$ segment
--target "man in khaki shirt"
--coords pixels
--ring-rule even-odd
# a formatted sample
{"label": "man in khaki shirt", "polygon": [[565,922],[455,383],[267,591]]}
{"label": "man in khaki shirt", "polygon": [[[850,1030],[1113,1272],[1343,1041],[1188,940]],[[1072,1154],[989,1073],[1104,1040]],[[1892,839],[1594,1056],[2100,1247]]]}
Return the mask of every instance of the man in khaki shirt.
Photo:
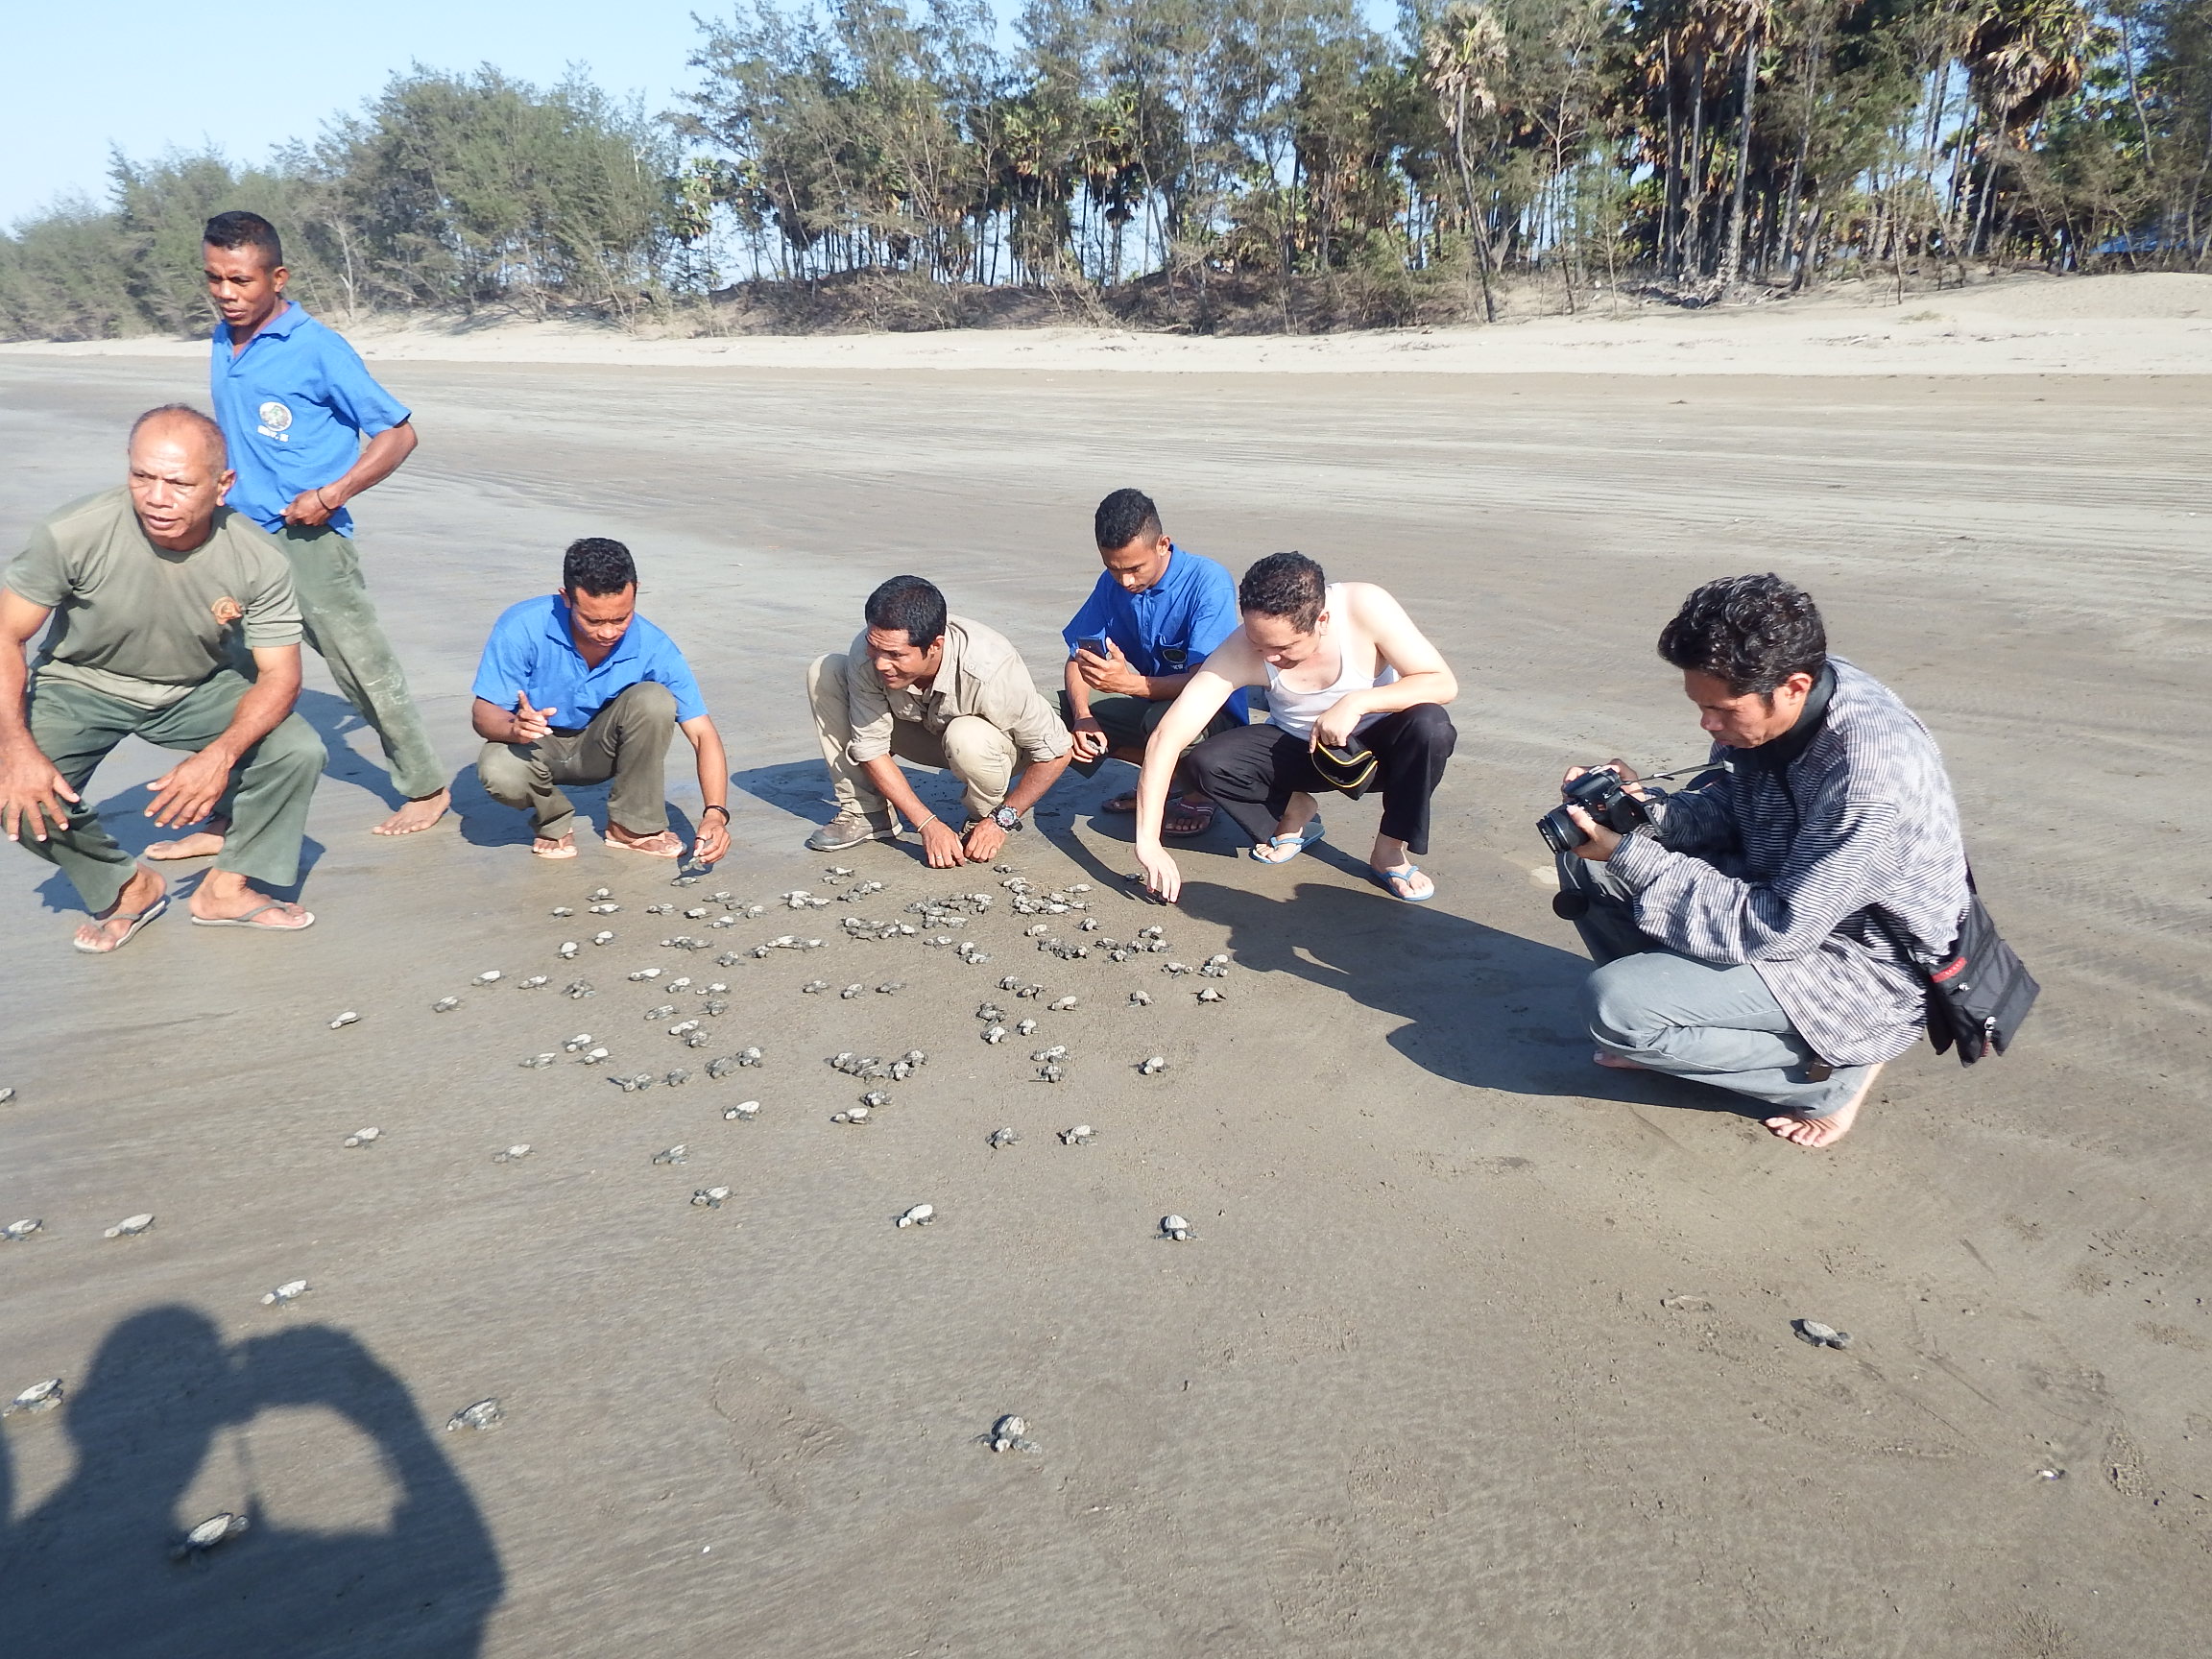
{"label": "man in khaki shirt", "polygon": [[[175,404],[143,415],[132,430],[127,486],[67,505],[36,525],[0,585],[0,830],[67,874],[94,918],[74,936],[78,950],[111,952],[167,908],[166,883],[122,850],[80,793],[101,760],[129,734],[186,756],[153,783],[144,815],[166,827],[200,822],[234,788],[236,816],[212,868],[194,888],[188,902],[194,924],[295,932],[315,919],[300,906],[254,890],[252,879],[281,887],[296,882],[307,807],[325,757],[321,739],[293,710],[300,687],[301,621],[287,563],[270,537],[221,504],[231,480],[221,432],[205,415]],[[231,666],[234,641],[251,654],[256,677],[249,681]],[[22,648],[58,617],[28,673]]]}
{"label": "man in khaki shirt", "polygon": [[[1002,636],[974,621],[949,614],[943,593],[920,576],[899,576],[879,586],[865,604],[866,628],[846,655],[824,656],[808,666],[807,686],[839,812],[805,842],[812,851],[836,851],[867,841],[896,839],[900,815],[920,830],[928,863],[938,869],[992,860],[1026,811],[1048,791],[1069,764],[1073,742],[1060,716],[1042,697],[1020,655]],[[957,834],[922,804],[894,757],[950,770],[963,782],[968,822]]]}

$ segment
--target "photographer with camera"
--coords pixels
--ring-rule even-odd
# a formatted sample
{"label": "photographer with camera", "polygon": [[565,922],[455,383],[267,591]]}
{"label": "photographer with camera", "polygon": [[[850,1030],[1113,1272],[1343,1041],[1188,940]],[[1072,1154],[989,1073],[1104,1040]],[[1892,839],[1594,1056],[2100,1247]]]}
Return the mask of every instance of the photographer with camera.
{"label": "photographer with camera", "polygon": [[1713,1084],[1783,1109],[1764,1122],[1776,1135],[1809,1148],[1834,1144],[1851,1126],[1883,1064],[1911,1045],[1924,1026],[1927,981],[1918,963],[1938,960],[1958,936],[1970,896],[1957,810],[1938,750],[1926,729],[1890,690],[1828,650],[1824,627],[1811,597],[1771,573],[1713,581],[1693,592],[1660,636],[1658,654],[1677,668],[1714,745],[1706,773],[1677,794],[1656,792],[1623,760],[1568,771],[1562,786],[1567,802],[1539,827],[1559,856],[1559,914],[1572,918],[1598,966],[1590,980],[1599,1065],[1656,1070]]}

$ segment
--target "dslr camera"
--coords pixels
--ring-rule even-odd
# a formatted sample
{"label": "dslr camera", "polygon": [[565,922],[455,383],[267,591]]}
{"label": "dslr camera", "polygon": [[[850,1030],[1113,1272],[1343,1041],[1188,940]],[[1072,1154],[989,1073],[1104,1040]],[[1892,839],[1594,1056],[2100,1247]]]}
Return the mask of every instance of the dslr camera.
{"label": "dslr camera", "polygon": [[1563,805],[1543,816],[1537,827],[1540,837],[1555,853],[1568,853],[1589,838],[1568,814],[1570,806],[1579,806],[1598,822],[1622,834],[1652,820],[1644,801],[1628,793],[1619,774],[1606,767],[1588,771],[1562,786]]}

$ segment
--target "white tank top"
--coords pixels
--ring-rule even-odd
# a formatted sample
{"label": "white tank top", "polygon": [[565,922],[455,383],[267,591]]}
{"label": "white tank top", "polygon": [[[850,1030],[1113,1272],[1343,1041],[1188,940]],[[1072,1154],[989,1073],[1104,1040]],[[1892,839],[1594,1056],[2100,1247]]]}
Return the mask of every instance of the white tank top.
{"label": "white tank top", "polygon": [[[1336,682],[1324,689],[1308,691],[1285,687],[1275,665],[1264,663],[1271,723],[1298,737],[1310,737],[1316,718],[1350,691],[1393,684],[1400,676],[1377,655],[1378,670],[1371,679],[1361,679],[1354,668],[1344,642],[1346,635],[1340,585],[1330,584],[1325,590],[1325,608],[1330,616],[1330,639],[1337,646],[1341,666]],[[1354,730],[1360,733],[1384,716],[1379,712],[1364,715]]]}

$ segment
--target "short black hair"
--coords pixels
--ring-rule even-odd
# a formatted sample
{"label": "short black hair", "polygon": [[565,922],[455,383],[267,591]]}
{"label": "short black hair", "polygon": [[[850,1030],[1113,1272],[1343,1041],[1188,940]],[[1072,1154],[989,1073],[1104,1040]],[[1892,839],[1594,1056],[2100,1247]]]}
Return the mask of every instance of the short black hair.
{"label": "short black hair", "polygon": [[266,268],[274,269],[284,264],[280,239],[274,226],[260,215],[246,210],[229,210],[218,214],[207,221],[204,228],[203,239],[204,245],[228,251],[250,247],[261,252]]}
{"label": "short black hair", "polygon": [[900,575],[883,582],[870,594],[864,609],[868,627],[885,631],[903,630],[911,646],[924,649],[946,634],[948,611],[943,593],[929,581],[915,575]]}
{"label": "short black hair", "polygon": [[1110,493],[1099,503],[1094,516],[1094,539],[1100,552],[1116,551],[1139,540],[1155,540],[1163,533],[1163,524],[1155,503],[1148,495],[1133,488],[1124,488]]}
{"label": "short black hair", "polygon": [[564,590],[572,594],[580,591],[594,596],[614,595],[636,585],[637,575],[633,557],[625,544],[611,539],[594,537],[576,540],[566,548],[564,561]]}
{"label": "short black hair", "polygon": [[1325,605],[1327,582],[1321,566],[1313,560],[1294,550],[1268,555],[1249,567],[1239,583],[1238,597],[1240,611],[1289,619],[1300,633],[1311,633]]}
{"label": "short black hair", "polygon": [[1657,641],[1659,656],[1681,670],[1704,673],[1724,682],[1734,696],[1757,693],[1767,697],[1793,674],[1804,672],[1816,678],[1828,656],[1823,621],[1811,596],[1774,573],[1713,580],[1691,592]]}

